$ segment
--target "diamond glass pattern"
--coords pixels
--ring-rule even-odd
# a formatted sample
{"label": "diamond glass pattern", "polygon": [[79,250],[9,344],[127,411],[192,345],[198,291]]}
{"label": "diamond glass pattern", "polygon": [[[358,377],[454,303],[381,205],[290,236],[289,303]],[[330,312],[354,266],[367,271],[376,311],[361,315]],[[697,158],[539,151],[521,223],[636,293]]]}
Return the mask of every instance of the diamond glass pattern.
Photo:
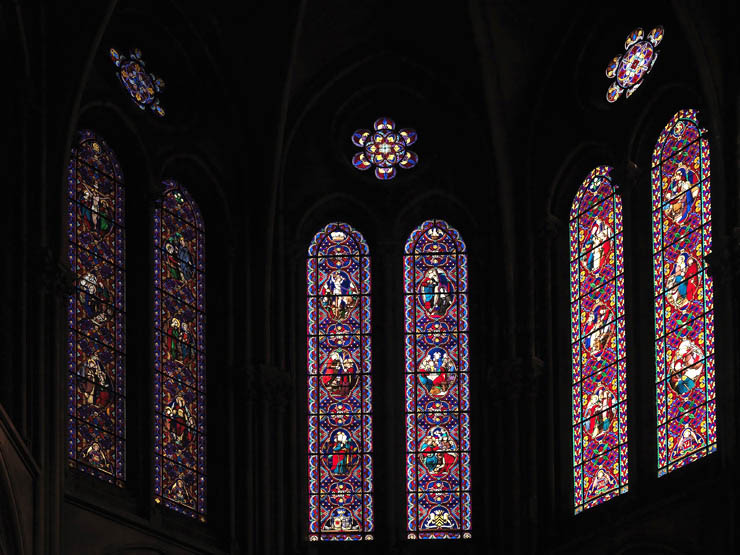
{"label": "diamond glass pattern", "polygon": [[68,165],[68,258],[75,275],[75,288],[68,301],[67,444],[68,463],[71,467],[122,487],[126,476],[125,457],[126,426],[125,379],[126,354],[125,335],[125,247],[123,175],[115,155],[103,140],[86,130],[79,133]]}
{"label": "diamond glass pattern", "polygon": [[586,178],[574,198],[569,221],[570,251],[572,390],[573,463],[574,467],[574,505],[576,514],[628,491],[627,404],[626,382],[622,205],[610,176],[612,168],[601,166],[594,169]]}
{"label": "diamond glass pattern", "polygon": [[164,191],[154,210],[154,416],[155,420],[154,441],[154,501],[182,514],[205,521],[206,509],[206,455],[205,248],[205,234],[200,211],[186,189],[173,180],[163,182]]}
{"label": "diamond glass pattern", "polygon": [[653,240],[656,342],[656,378],[658,474],[662,476],[715,451],[717,447],[714,362],[713,281],[706,269],[705,257],[711,253],[711,235],[710,156],[707,131],[699,128],[696,110],[682,110],[675,115],[662,131],[653,154],[652,169]]}

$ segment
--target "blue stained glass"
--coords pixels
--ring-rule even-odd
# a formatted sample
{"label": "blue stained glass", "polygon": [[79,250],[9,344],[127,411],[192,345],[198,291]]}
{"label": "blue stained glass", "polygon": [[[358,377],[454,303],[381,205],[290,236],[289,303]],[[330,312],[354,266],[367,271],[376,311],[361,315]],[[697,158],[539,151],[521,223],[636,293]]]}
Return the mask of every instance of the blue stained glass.
{"label": "blue stained glass", "polygon": [[307,263],[307,286],[308,326],[307,333],[309,525],[309,541],[343,541],[372,540],[374,527],[373,498],[373,478],[370,271],[369,249],[362,235],[345,223],[331,223],[316,234],[309,248]]}
{"label": "blue stained glass", "polygon": [[699,127],[697,112],[690,109],[678,112],[664,128],[654,149],[652,165],[653,248],[654,267],[658,475],[662,476],[715,451],[717,447],[714,352],[713,278],[706,270],[705,257],[711,253],[712,232],[710,182],[710,155],[707,131]]}
{"label": "blue stained glass", "polygon": [[125,453],[126,431],[125,408],[125,376],[126,356],[125,333],[125,235],[123,211],[124,201],[123,175],[115,155],[103,140],[90,131],[80,131],[68,165],[68,259],[76,277],[75,290],[68,300],[67,453],[69,466],[122,487],[126,476]]}
{"label": "blue stained glass", "polygon": [[468,281],[466,248],[458,232],[442,220],[427,220],[412,232],[405,246],[404,266],[406,454],[407,506],[407,538],[412,539],[467,539],[471,537],[471,501],[468,324]]}
{"label": "blue stained glass", "polygon": [[205,235],[200,211],[185,188],[172,180],[163,182],[164,192],[154,211],[154,265],[155,389],[154,393],[155,427],[155,502],[185,515],[205,521],[206,511],[206,430],[205,261]]}

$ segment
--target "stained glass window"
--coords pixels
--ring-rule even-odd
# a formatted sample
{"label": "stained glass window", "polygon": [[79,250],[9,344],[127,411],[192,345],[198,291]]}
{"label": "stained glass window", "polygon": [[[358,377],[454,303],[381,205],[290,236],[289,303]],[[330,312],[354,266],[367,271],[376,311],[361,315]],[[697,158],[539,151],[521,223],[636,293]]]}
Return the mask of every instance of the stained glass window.
{"label": "stained glass window", "polygon": [[373,505],[371,343],[370,270],[369,248],[361,234],[346,223],[331,223],[317,233],[309,246],[307,264],[307,290],[308,432],[309,510],[309,540],[371,540],[374,527]]}
{"label": "stained glass window", "polygon": [[642,28],[635,29],[627,37],[625,43],[625,53],[615,56],[609,63],[606,69],[606,76],[614,80],[608,89],[606,95],[607,101],[611,103],[616,102],[621,95],[625,92],[625,98],[629,98],[642,84],[646,75],[651,71],[657,59],[659,53],[657,47],[663,39],[664,33],[663,27],[659,26],[650,31],[646,38]]}
{"label": "stained glass window", "polygon": [[68,241],[69,263],[76,277],[75,288],[68,302],[68,423],[68,460],[70,466],[122,487],[126,475],[125,458],[126,421],[125,416],[125,248],[123,175],[115,155],[105,143],[91,131],[81,131],[71,154],[68,170]]}
{"label": "stained glass window", "polygon": [[711,251],[710,155],[707,131],[699,128],[696,110],[683,110],[676,114],[663,130],[654,150],[652,164],[653,243],[655,303],[658,471],[661,476],[715,451],[717,447],[715,403],[713,282],[706,270],[705,258]]}
{"label": "stained glass window", "polygon": [[109,52],[112,61],[119,70],[116,74],[119,80],[137,106],[144,111],[148,107],[161,118],[166,114],[160,103],[160,99],[156,96],[165,88],[164,80],[157,77],[152,73],[146,70],[146,64],[139,49],[133,49],[128,57],[121,54],[112,47]]}
{"label": "stained glass window", "polygon": [[471,538],[471,529],[468,324],[467,265],[466,247],[457,231],[442,220],[428,220],[413,231],[405,245],[404,268],[405,317],[405,374],[407,530],[409,539]]}
{"label": "stained glass window", "polygon": [[627,406],[626,380],[622,208],[621,200],[610,177],[612,167],[602,166],[594,169],[586,178],[574,198],[569,221],[570,251],[573,461],[574,467],[574,505],[576,514],[626,492],[628,485]]}
{"label": "stained glass window", "polygon": [[206,507],[206,445],[205,244],[204,229],[200,211],[185,188],[173,181],[165,181],[163,194],[154,211],[154,317],[155,337],[154,341],[155,483],[155,502],[186,515],[205,521]]}
{"label": "stained glass window", "polygon": [[354,145],[363,149],[355,154],[352,160],[354,167],[362,171],[375,167],[374,173],[377,179],[384,180],[392,179],[397,175],[396,166],[405,169],[412,169],[418,162],[418,154],[407,149],[417,141],[417,133],[412,129],[401,129],[395,132],[395,122],[389,118],[381,117],[374,122],[374,130],[359,129],[354,132],[352,139]]}

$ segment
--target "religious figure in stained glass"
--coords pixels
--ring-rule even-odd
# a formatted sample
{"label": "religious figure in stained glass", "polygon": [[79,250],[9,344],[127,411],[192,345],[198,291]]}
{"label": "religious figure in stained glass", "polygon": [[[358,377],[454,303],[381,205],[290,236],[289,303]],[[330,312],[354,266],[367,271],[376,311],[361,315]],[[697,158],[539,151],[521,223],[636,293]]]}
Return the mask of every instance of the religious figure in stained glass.
{"label": "religious figure in stained glass", "polygon": [[144,111],[148,107],[161,118],[166,114],[157,95],[162,92],[165,86],[164,80],[147,71],[145,62],[139,49],[133,49],[127,58],[112,47],[109,52],[112,61],[119,70],[116,74],[119,80],[137,106]]}
{"label": "religious figure in stained glass", "polygon": [[653,237],[655,303],[658,472],[660,477],[717,449],[714,368],[713,278],[706,272],[705,258],[711,251],[710,153],[706,130],[699,128],[696,110],[682,110],[673,117],[663,130],[654,150],[652,164]]}
{"label": "religious figure in stained glass", "polygon": [[614,80],[608,89],[606,95],[607,101],[611,103],[616,102],[623,93],[627,99],[641,86],[646,76],[652,69],[657,59],[659,53],[657,47],[663,39],[664,33],[663,27],[659,26],[652,29],[646,37],[642,28],[637,28],[630,33],[625,42],[625,53],[615,56],[609,63],[606,69],[606,76]]}
{"label": "religious figure in stained glass", "polygon": [[621,200],[611,180],[611,168],[603,166],[594,169],[587,177],[575,196],[570,213],[570,255],[572,384],[572,410],[574,473],[574,502],[576,514],[627,491],[628,475],[624,300],[624,291]]}
{"label": "religious figure in stained glass", "polygon": [[71,155],[68,170],[68,244],[69,262],[76,276],[74,292],[70,295],[68,309],[68,399],[67,404],[68,460],[70,466],[122,487],[125,477],[125,441],[126,433],[125,410],[125,262],[124,197],[123,176],[116,157],[103,140],[90,131],[81,131]]}
{"label": "religious figure in stained glass", "polygon": [[467,264],[466,247],[457,231],[442,220],[428,220],[414,230],[406,243],[404,261],[406,371],[405,383],[406,427],[407,531],[408,539],[471,538],[470,455],[468,350]]}
{"label": "religious figure in stained glass", "polygon": [[155,502],[188,516],[205,521],[206,509],[206,447],[205,406],[206,402],[205,343],[205,239],[202,219],[198,208],[186,189],[174,181],[165,181],[163,194],[155,209],[154,219],[155,303]]}
{"label": "religious figure in stained glass", "polygon": [[307,270],[308,340],[307,350],[308,372],[308,462],[309,488],[309,541],[371,540],[374,527],[373,500],[370,304],[370,262],[367,244],[360,233],[345,223],[331,223],[316,234],[308,250]]}
{"label": "religious figure in stained glass", "polygon": [[418,155],[407,148],[417,141],[417,133],[412,129],[402,129],[395,132],[395,122],[389,118],[381,117],[374,122],[374,130],[359,129],[354,132],[352,139],[354,145],[364,149],[355,154],[352,160],[353,165],[359,170],[364,171],[374,167],[376,179],[389,180],[396,176],[396,166],[405,169],[412,169],[418,162]]}

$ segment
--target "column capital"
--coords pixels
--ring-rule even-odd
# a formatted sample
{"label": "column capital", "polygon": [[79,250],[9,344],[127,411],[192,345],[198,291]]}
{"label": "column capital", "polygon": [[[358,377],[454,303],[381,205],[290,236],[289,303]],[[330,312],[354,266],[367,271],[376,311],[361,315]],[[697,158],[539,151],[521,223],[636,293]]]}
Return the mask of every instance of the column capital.
{"label": "column capital", "polygon": [[50,248],[46,247],[38,248],[32,264],[33,271],[38,284],[44,291],[62,299],[69,297],[74,292],[76,277],[68,262],[58,260],[53,254]]}
{"label": "column capital", "polygon": [[548,213],[541,222],[537,231],[539,236],[549,241],[554,241],[559,235],[565,226],[564,222],[556,216],[550,213]]}
{"label": "column capital", "polygon": [[705,261],[707,265],[707,270],[710,276],[718,283],[723,283],[739,275],[740,275],[740,227],[735,227],[730,236],[722,236],[714,239],[713,252],[705,256]]}
{"label": "column capital", "polygon": [[293,385],[292,382],[292,377],[288,371],[275,365],[263,363],[259,363],[253,367],[252,376],[248,381],[254,384],[255,395],[259,398],[265,399],[268,404],[273,407],[282,412],[286,409],[291,398]]}
{"label": "column capital", "polygon": [[643,170],[634,162],[628,159],[627,161],[615,167],[612,175],[616,189],[621,193],[630,194],[639,184],[640,178]]}
{"label": "column capital", "polygon": [[507,359],[489,367],[488,372],[489,387],[493,390],[495,401],[508,400],[517,400],[524,391],[530,395],[536,395],[543,372],[544,364],[540,358],[535,356],[526,356]]}

